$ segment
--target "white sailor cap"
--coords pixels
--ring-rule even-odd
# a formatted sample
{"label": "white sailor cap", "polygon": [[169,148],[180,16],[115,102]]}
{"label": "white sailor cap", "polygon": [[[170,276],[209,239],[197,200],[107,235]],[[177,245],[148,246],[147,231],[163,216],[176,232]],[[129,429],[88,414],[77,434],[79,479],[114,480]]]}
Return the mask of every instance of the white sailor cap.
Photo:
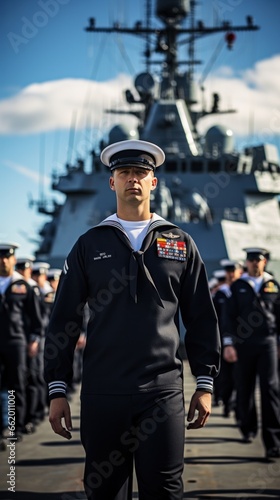
{"label": "white sailor cap", "polygon": [[211,290],[216,286],[217,286],[219,282],[218,281],[216,278],[212,277],[208,282],[209,289]]}
{"label": "white sailor cap", "polygon": [[40,262],[38,261],[34,263],[32,267],[32,273],[35,274],[46,274],[46,276],[50,266],[51,265],[45,262]]}
{"label": "white sailor cap", "polygon": [[213,271],[213,277],[217,279],[219,281],[224,280],[226,278],[226,274],[224,269],[221,269]]}
{"label": "white sailor cap", "polygon": [[232,260],[228,259],[222,259],[220,262],[220,264],[225,271],[233,271],[237,269],[241,269],[243,266],[243,264],[239,261]]}
{"label": "white sailor cap", "polygon": [[103,164],[109,167],[111,171],[115,170],[116,168],[125,167],[138,166],[148,170],[153,170],[163,164],[165,157],[163,150],[155,144],[146,141],[138,140],[127,140],[123,141],[117,142],[106,147],[101,153],[100,158]]}
{"label": "white sailor cap", "polygon": [[269,250],[266,249],[262,247],[247,247],[249,248],[244,248],[243,251],[245,251],[247,255],[247,257],[246,255],[247,260],[256,259],[262,260],[267,259],[269,259],[270,254]]}
{"label": "white sailor cap", "polygon": [[7,258],[15,254],[15,250],[20,247],[19,246],[17,243],[9,242],[1,242],[0,245],[0,257],[7,257]]}
{"label": "white sailor cap", "polygon": [[17,257],[16,268],[18,270],[23,270],[28,268],[32,268],[33,262],[35,261],[35,257],[30,255],[31,256],[27,256]]}
{"label": "white sailor cap", "polygon": [[53,268],[52,268],[47,271],[47,276],[49,280],[58,280],[61,274],[61,269]]}

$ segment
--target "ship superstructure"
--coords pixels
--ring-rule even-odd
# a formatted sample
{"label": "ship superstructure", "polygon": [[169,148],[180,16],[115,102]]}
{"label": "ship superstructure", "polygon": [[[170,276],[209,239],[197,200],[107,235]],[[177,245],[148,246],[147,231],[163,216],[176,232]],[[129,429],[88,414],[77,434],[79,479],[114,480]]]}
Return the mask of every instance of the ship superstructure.
{"label": "ship superstructure", "polygon": [[[133,137],[123,126],[114,126],[98,147],[91,151],[92,159],[90,172],[85,172],[84,163],[80,158],[74,166],[67,165],[65,174],[54,179],[53,189],[64,193],[66,197],[63,206],[56,205],[51,220],[41,229],[42,243],[37,252],[37,258],[47,260],[52,266],[60,267],[78,236],[115,211],[115,195],[108,188],[108,169],[101,164],[99,158],[100,149],[110,143],[136,137],[156,143],[165,151],[166,160],[158,175],[159,181],[152,203],[152,210],[176,223],[193,237],[207,266],[208,273],[217,268],[221,258],[241,259],[244,255],[243,248],[249,246],[267,246],[271,253],[270,269],[280,276],[280,217],[279,204],[280,182],[280,166],[277,148],[271,144],[261,144],[238,151],[234,149],[233,135],[230,129],[219,125],[212,125],[204,136],[199,135],[197,124],[205,115],[234,112],[231,110],[220,110],[218,94],[214,94],[211,109],[197,110],[196,83],[193,77],[196,63],[194,47],[196,38],[224,31],[228,45],[233,43],[236,32],[258,30],[252,19],[249,15],[244,26],[232,26],[228,21],[214,27],[208,27],[195,19],[195,1],[157,0],[155,4],[155,14],[162,24],[161,28],[151,26],[151,1],[146,2],[146,25],[139,21],[131,28],[123,28],[118,25],[105,28],[98,28],[92,17],[86,30],[90,32],[120,33],[144,37],[146,41],[146,70],[135,77],[135,88],[126,90],[126,99],[130,109],[124,113],[135,115],[138,121],[138,126]],[[178,44],[181,36],[187,36],[189,61],[181,61],[178,57]],[[160,78],[154,78],[150,68],[160,65]],[[152,60],[156,52],[161,61]],[[152,48],[151,39],[152,35],[155,41]]]}

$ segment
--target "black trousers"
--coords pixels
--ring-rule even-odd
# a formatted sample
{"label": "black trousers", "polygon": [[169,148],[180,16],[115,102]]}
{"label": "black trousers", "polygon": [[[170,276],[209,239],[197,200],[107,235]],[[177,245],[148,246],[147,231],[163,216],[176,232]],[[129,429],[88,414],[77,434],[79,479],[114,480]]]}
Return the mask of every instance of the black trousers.
{"label": "black trousers", "polygon": [[36,417],[36,413],[38,402],[38,396],[37,373],[37,356],[31,357],[27,356],[27,375],[26,398],[26,410],[25,423],[35,423]]}
{"label": "black trousers", "polygon": [[36,358],[36,380],[38,395],[37,405],[36,412],[36,419],[40,421],[44,419],[46,407],[47,407],[48,396],[47,385],[44,379],[44,352],[45,336],[39,340],[40,342],[38,352]]}
{"label": "black trousers", "polygon": [[240,420],[240,429],[244,435],[251,432],[256,433],[258,427],[256,410],[254,398],[256,379],[258,376],[261,396],[261,419],[262,438],[265,448],[268,449],[275,447],[280,447],[280,409],[279,392],[278,369],[277,342],[276,337],[269,336],[259,341],[247,343],[246,342],[238,347],[238,373],[237,396],[238,408]]}
{"label": "black trousers", "polygon": [[183,500],[183,488],[182,477],[184,462],[184,402],[182,390],[143,393],[132,395],[81,395],[81,438],[86,454],[84,485],[88,500],[130,500],[132,496],[132,475],[134,462],[140,500]]}
{"label": "black trousers", "polygon": [[22,433],[25,424],[26,406],[26,384],[27,376],[26,355],[27,347],[25,342],[12,340],[12,341],[3,342],[0,351],[0,368],[4,371],[5,383],[8,390],[15,390],[15,424],[16,432]]}

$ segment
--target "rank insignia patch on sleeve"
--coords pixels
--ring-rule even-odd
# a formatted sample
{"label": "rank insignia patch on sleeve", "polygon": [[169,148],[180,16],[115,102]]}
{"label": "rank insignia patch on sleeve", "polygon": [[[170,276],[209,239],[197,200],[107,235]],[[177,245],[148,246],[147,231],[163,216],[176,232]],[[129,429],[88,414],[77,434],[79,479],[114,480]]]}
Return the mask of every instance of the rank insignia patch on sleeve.
{"label": "rank insignia patch on sleeve", "polygon": [[266,283],[264,290],[265,293],[278,293],[279,291],[279,289],[276,283],[272,281],[270,281]]}
{"label": "rank insignia patch on sleeve", "polygon": [[27,286],[24,284],[19,283],[21,284],[16,284],[12,285],[11,290],[12,293],[19,294],[26,294],[27,292]]}
{"label": "rank insignia patch on sleeve", "polygon": [[186,243],[182,241],[177,241],[173,239],[157,238],[157,253],[159,257],[164,258],[180,261],[185,261],[187,256]]}

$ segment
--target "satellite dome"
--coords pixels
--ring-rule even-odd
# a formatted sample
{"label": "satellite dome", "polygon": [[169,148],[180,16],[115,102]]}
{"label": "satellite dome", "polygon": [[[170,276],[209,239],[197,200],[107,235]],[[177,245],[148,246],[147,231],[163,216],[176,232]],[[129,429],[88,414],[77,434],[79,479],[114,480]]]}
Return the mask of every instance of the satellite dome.
{"label": "satellite dome", "polygon": [[216,156],[220,155],[224,153],[231,153],[233,150],[234,142],[234,138],[232,130],[227,127],[219,125],[216,125],[209,128],[205,136],[205,144],[204,148],[206,152],[204,153],[212,156]]}
{"label": "satellite dome", "polygon": [[114,126],[110,131],[109,134],[109,144],[125,140],[134,139],[138,139],[138,132],[134,130],[123,124],[122,124]]}

